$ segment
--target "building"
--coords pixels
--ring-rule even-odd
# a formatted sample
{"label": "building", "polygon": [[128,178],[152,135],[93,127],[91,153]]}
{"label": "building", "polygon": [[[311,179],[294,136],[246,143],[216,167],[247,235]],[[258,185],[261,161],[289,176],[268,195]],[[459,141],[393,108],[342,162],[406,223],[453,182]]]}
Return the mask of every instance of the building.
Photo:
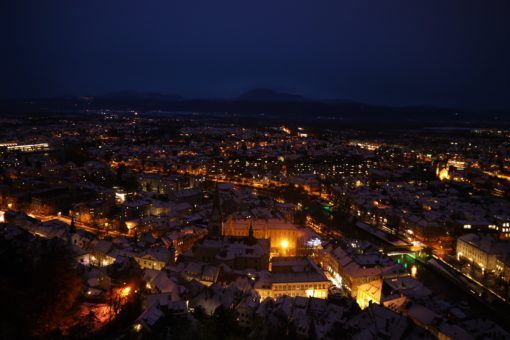
{"label": "building", "polygon": [[368,242],[353,242],[326,251],[322,259],[322,267],[330,273],[335,281],[351,292],[351,297],[356,298],[359,286],[383,278],[389,278],[409,275],[401,265],[396,263],[389,257],[381,253]]}
{"label": "building", "polygon": [[302,254],[306,245],[309,240],[314,238],[308,229],[302,228],[283,219],[270,219],[264,220],[242,219],[236,219],[228,218],[223,229],[223,235],[228,236],[244,237],[248,235],[250,227],[253,227],[254,236],[258,239],[266,239],[270,240],[270,245],[271,253],[280,256],[293,256]]}
{"label": "building", "polygon": [[113,245],[111,241],[101,240],[95,241],[90,250],[89,257],[89,264],[93,266],[102,267],[107,266],[113,264],[117,259],[109,254],[113,249]]}
{"label": "building", "polygon": [[127,200],[121,204],[121,213],[124,219],[127,220],[132,219],[149,216],[152,204],[152,202],[147,199],[143,199],[139,199]]}
{"label": "building", "polygon": [[191,262],[186,265],[186,267],[182,270],[181,274],[184,279],[188,281],[195,280],[206,286],[209,286],[216,282],[220,273],[220,269],[218,266],[214,266],[203,263],[197,262]]}
{"label": "building", "polygon": [[362,310],[369,307],[371,303],[381,303],[382,285],[383,281],[380,279],[378,279],[373,281],[363,284],[358,287],[358,291],[356,301]]}
{"label": "building", "polygon": [[490,235],[481,236],[476,234],[467,234],[457,238],[456,251],[457,259],[465,259],[477,265],[484,270],[495,271],[501,271],[498,265],[498,259],[502,257],[504,253],[509,252],[504,248],[508,249],[508,244],[505,242],[497,240]]}
{"label": "building", "polygon": [[168,263],[173,263],[174,255],[171,251],[163,247],[159,247],[157,248],[152,248],[140,254],[133,257],[142,269],[147,269],[162,270]]}
{"label": "building", "polygon": [[496,230],[498,231],[500,239],[510,239],[510,216],[504,215],[497,215],[496,217],[495,215],[496,225]]}
{"label": "building", "polygon": [[383,279],[376,280],[363,284],[359,286],[356,301],[362,310],[368,307],[373,303],[381,304],[394,310],[398,310],[404,306],[408,300],[425,298],[431,295],[431,291],[422,284],[421,282],[410,276],[403,276],[403,277]]}
{"label": "building", "polygon": [[317,265],[307,257],[276,257],[271,259],[270,272],[265,275],[261,274],[255,284],[255,288],[263,300],[268,297],[273,298],[277,298],[281,296],[299,297],[312,297],[325,299],[328,295],[328,291],[331,283]]}
{"label": "building", "polygon": [[49,146],[48,143],[29,144],[21,145],[17,145],[16,143],[12,143],[14,144],[6,145],[7,150],[13,152],[19,151],[20,152],[30,152],[45,151],[49,150]]}
{"label": "building", "polygon": [[92,201],[88,202],[84,202],[80,203],[74,205],[73,209],[73,213],[76,221],[86,224],[90,224],[97,223],[103,225],[107,222],[107,218],[110,212],[111,206],[102,201]]}
{"label": "building", "polygon": [[233,269],[238,270],[250,269],[257,270],[267,270],[269,266],[269,240],[260,240],[243,237],[222,237],[220,238],[208,238],[204,239],[195,245],[191,251],[183,254],[185,262],[193,262],[191,261],[203,262],[217,265],[224,264]]}
{"label": "building", "polygon": [[270,245],[269,240],[263,239],[257,239],[254,235],[253,225],[250,226],[247,236],[222,236],[222,232],[224,228],[223,216],[218,186],[216,186],[213,202],[213,208],[209,220],[209,236],[203,239],[198,243],[189,251],[183,254],[184,259],[187,263],[192,262],[203,262],[216,265],[224,264],[232,269],[239,270],[249,269],[258,270],[268,270],[269,262]]}

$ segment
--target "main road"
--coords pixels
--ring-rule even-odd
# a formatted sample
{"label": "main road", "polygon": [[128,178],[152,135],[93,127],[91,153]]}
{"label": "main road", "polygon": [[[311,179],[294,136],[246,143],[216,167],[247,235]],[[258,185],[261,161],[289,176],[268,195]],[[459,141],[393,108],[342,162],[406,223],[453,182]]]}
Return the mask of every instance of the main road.
{"label": "main road", "polygon": [[[104,230],[82,223],[75,220],[75,227],[82,229],[95,234],[104,234],[108,236],[121,237],[128,237],[133,235],[113,230]],[[28,215],[37,219],[44,222],[51,220],[58,220],[65,223],[70,226],[71,222],[71,218],[66,216],[52,215],[46,215],[30,213]]]}

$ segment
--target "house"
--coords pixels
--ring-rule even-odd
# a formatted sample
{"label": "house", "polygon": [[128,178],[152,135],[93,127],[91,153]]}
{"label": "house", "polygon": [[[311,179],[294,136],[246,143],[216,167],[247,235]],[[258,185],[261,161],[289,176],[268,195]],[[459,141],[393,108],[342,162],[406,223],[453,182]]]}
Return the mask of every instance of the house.
{"label": "house", "polygon": [[254,315],[259,303],[258,299],[249,296],[244,299],[236,306],[237,318],[238,323],[241,327],[245,328],[249,328],[253,325],[254,319]]}
{"label": "house", "polygon": [[111,241],[103,240],[97,240],[91,243],[89,250],[90,252],[89,261],[90,265],[95,266],[102,267],[107,266],[113,264],[116,260],[116,258],[110,255],[110,251],[113,250],[112,243]]}
{"label": "house", "polygon": [[169,250],[161,246],[156,248],[152,248],[138,255],[135,255],[134,258],[141,268],[146,268],[151,269],[162,270],[168,263],[173,262],[173,254]]}
{"label": "house", "polygon": [[75,231],[77,232],[71,233],[70,239],[71,243],[71,244],[80,248],[83,249],[87,248],[91,241],[95,239],[94,235],[82,229],[79,229]]}

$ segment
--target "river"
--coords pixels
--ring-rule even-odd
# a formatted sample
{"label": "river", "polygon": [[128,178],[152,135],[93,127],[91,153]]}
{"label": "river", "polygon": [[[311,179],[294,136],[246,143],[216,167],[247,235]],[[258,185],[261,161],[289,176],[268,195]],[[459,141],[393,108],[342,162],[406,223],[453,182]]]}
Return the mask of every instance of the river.
{"label": "river", "polygon": [[[414,265],[416,268],[416,278],[432,291],[433,295],[441,298],[455,305],[467,307],[466,314],[472,317],[486,318],[494,321],[509,332],[510,330],[510,306],[502,303],[495,303],[491,305],[487,305],[481,302],[433,269],[409,255],[394,255],[393,258],[410,270]],[[354,226],[342,226],[339,231],[347,237],[355,239],[368,240],[378,247],[385,248],[389,245],[369,233]]]}

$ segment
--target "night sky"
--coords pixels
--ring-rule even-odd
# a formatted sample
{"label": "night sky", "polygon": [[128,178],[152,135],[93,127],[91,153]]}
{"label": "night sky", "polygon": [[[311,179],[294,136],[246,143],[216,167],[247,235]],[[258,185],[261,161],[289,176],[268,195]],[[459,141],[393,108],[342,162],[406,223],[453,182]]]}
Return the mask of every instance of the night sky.
{"label": "night sky", "polygon": [[33,0],[0,0],[0,98],[40,97],[64,95],[92,95],[125,90],[148,91],[177,94],[187,97],[232,97],[250,89],[263,87],[300,94],[310,98],[355,100],[369,103],[399,105],[422,104],[479,108],[484,107],[510,109],[510,0],[203,0]]}

